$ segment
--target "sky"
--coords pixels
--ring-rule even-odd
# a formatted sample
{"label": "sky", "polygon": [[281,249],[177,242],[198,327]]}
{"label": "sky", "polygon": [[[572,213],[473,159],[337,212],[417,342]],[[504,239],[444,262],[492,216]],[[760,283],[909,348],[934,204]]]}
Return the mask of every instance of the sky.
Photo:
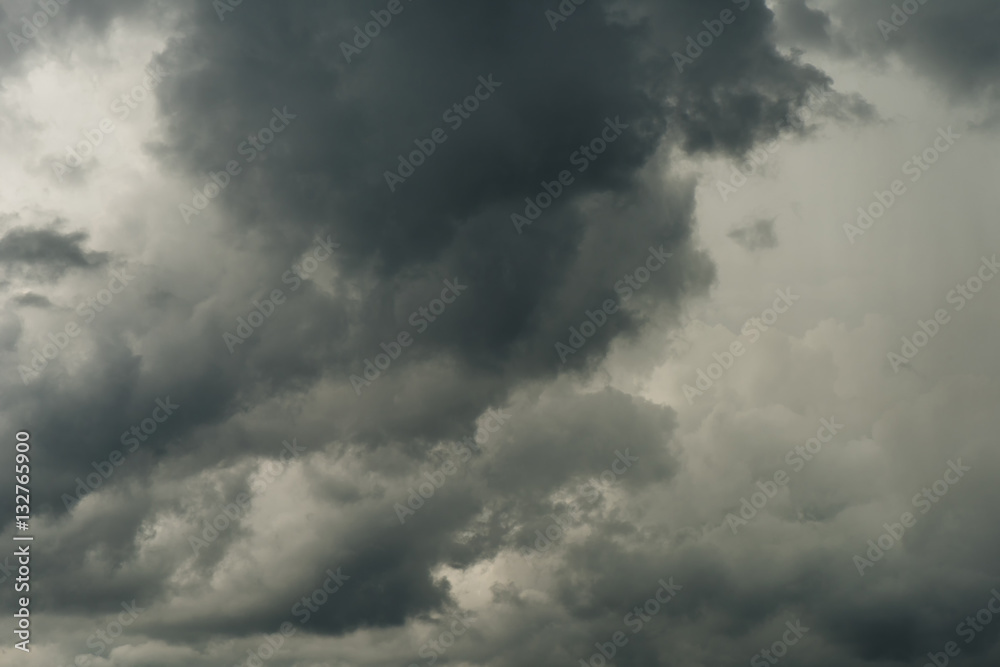
{"label": "sky", "polygon": [[1000,6],[993,0],[364,0],[128,0],[0,0],[0,427],[0,468],[11,482],[0,501],[1,667],[432,667],[703,667],[786,664],[807,667],[993,667],[1000,658],[1000,538],[997,528],[1000,283],[1000,188]]}

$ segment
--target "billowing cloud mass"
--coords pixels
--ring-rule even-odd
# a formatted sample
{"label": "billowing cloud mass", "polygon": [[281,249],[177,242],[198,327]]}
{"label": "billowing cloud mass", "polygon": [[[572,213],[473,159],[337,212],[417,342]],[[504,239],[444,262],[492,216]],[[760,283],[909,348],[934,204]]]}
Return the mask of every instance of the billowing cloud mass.
{"label": "billowing cloud mass", "polygon": [[[92,666],[673,665],[996,665],[1000,603],[995,506],[998,314],[995,164],[998,109],[997,8],[987,1],[567,0],[335,2],[0,0],[0,139],[0,415],[8,441],[0,465],[30,487],[30,503],[4,496],[0,600],[16,615],[0,663]],[[30,587],[18,588],[17,554],[29,544]]]}

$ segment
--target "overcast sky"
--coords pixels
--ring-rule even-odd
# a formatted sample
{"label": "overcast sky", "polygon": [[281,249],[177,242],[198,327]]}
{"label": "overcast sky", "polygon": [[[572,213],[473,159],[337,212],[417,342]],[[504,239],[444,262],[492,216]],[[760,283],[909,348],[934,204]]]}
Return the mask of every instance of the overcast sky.
{"label": "overcast sky", "polygon": [[[787,664],[808,667],[994,667],[1000,659],[1000,536],[997,531],[1000,274],[1000,5],[994,0],[296,0],[0,0],[0,413],[3,479],[14,478],[16,432],[30,433],[30,530],[17,529],[13,483],[1,499],[0,595],[6,618],[0,665],[107,667],[431,667],[704,667]],[[16,592],[15,535],[31,535],[30,592]],[[30,594],[30,654],[16,648],[12,615]]]}

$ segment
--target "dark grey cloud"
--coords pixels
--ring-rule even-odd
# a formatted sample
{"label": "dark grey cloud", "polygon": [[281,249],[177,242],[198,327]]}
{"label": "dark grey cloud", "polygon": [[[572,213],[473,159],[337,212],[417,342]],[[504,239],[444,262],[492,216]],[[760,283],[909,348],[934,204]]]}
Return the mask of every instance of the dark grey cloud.
{"label": "dark grey cloud", "polygon": [[[325,348],[320,354],[345,377],[361,371],[363,360],[379,352],[378,344],[408,327],[405,317],[432,297],[443,279],[459,277],[470,291],[420,338],[419,349],[407,354],[361,401],[375,401],[380,430],[395,429],[382,402],[411,365],[444,353],[457,364],[454,378],[483,387],[479,402],[500,400],[513,379],[552,375],[562,366],[552,347],[585,312],[613,295],[614,282],[642,261],[649,245],[679,251],[672,273],[648,288],[649,306],[676,306],[684,293],[702,291],[713,277],[709,263],[686,247],[693,219],[688,192],[648,186],[654,153],[678,141],[689,151],[738,153],[776,133],[775,122],[804,101],[807,86],[830,84],[823,74],[782,57],[767,40],[770,12],[755,2],[689,72],[678,73],[671,55],[703,20],[733,3],[676,4],[632,3],[630,21],[619,20],[608,4],[588,3],[554,33],[537,6],[524,3],[489,5],[463,3],[409,7],[349,64],[337,46],[367,14],[367,4],[242,8],[220,23],[209,6],[200,9],[196,27],[162,56],[167,70],[180,73],[161,90],[161,102],[169,113],[169,140],[160,150],[163,157],[190,169],[197,183],[235,157],[245,135],[265,126],[275,106],[297,116],[262,157],[234,179],[215,204],[231,208],[234,220],[269,237],[276,260],[288,264],[318,226],[342,243],[339,260],[346,277],[366,284],[362,302],[349,304],[310,294],[324,312],[344,312],[346,319],[323,328],[323,344],[300,326],[297,339],[280,338],[286,350]],[[572,154],[601,132],[606,118],[619,118],[630,127],[533,225],[518,236],[509,218],[570,164]],[[492,75],[502,86],[405,182],[390,194],[383,173],[443,123],[441,112],[474,91],[478,77]],[[635,331],[644,316],[641,309],[616,318],[569,366],[579,368],[600,357],[613,337]],[[229,378],[235,385],[257,362],[257,348],[247,345]],[[297,32],[317,23],[337,26],[321,37],[301,41]],[[579,208],[585,198],[608,203],[593,214]],[[430,412],[428,422],[445,424],[448,415]],[[269,224],[277,210],[286,222],[280,229]],[[266,58],[267,49],[283,49],[282,59]],[[609,242],[617,252],[599,252]],[[200,60],[212,52],[210,68]]]}
{"label": "dark grey cloud", "polygon": [[39,308],[46,308],[52,305],[48,298],[42,295],[31,292],[30,292],[14,297],[14,302],[21,306]]}
{"label": "dark grey cloud", "polygon": [[72,232],[63,234],[55,229],[35,229],[24,227],[17,227],[7,231],[0,240],[0,263],[7,272],[25,276],[31,279],[45,281],[57,280],[73,269],[91,270],[106,264],[110,258],[107,253],[84,250],[83,245],[89,236],[84,232]]}

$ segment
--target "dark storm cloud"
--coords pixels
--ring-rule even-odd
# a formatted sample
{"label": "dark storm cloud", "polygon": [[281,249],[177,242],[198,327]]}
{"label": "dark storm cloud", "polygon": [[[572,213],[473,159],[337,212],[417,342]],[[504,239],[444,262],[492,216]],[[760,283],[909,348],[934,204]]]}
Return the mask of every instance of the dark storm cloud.
{"label": "dark storm cloud", "polygon": [[[705,293],[715,276],[711,261],[693,245],[694,181],[664,180],[671,148],[699,154],[739,155],[775,135],[777,122],[806,101],[808,88],[829,86],[829,77],[780,54],[770,41],[772,15],[761,1],[752,2],[692,67],[679,73],[672,54],[734,2],[587,2],[553,32],[537,2],[411,3],[349,64],[339,44],[370,18],[369,2],[242,3],[221,22],[210,2],[194,5],[159,59],[175,75],[157,89],[165,139],[154,151],[161,161],[201,188],[232,159],[243,167],[211,205],[230,220],[218,234],[251,254],[212,257],[247,283],[218,282],[210,296],[197,295],[167,269],[136,282],[93,327],[94,352],[80,363],[88,382],[71,381],[56,362],[39,383],[19,390],[21,414],[38,422],[37,438],[47,444],[38,464],[53,484],[40,494],[42,506],[61,515],[60,495],[119,443],[121,433],[147,416],[156,397],[169,395],[183,406],[149,443],[147,455],[210,469],[262,451],[265,440],[227,422],[269,401],[296,400],[300,392],[327,381],[322,442],[358,443],[371,470],[423,461],[439,440],[469,435],[475,418],[531,381],[593,368],[614,339],[635,336],[654,315],[675,315],[687,298]],[[611,466],[616,449],[630,449],[642,459],[621,487],[634,490],[670,480],[679,466],[665,447],[673,428],[672,412],[607,392],[555,401],[501,438],[508,446],[463,483],[455,479],[409,528],[397,525],[388,501],[379,520],[361,514],[320,540],[323,553],[300,563],[303,579],[336,563],[354,578],[313,622],[316,632],[337,633],[365,625],[392,625],[450,603],[449,591],[430,574],[441,563],[473,564],[525,537],[497,518],[480,525],[473,518],[486,508],[527,524],[540,512],[558,509],[552,493]],[[317,231],[338,241],[336,295],[308,283],[231,355],[220,337],[300,256]],[[141,586],[114,566],[135,557],[131,536],[145,507],[150,518],[165,510],[149,501],[131,503],[118,529],[87,533],[111,592],[165,596],[170,586],[166,565],[149,566]],[[564,366],[553,347],[616,292],[616,282],[643,265],[652,248],[673,256]],[[288,616],[288,590],[257,608],[162,624],[161,631],[191,634],[270,632]],[[413,334],[414,344],[358,397],[347,380],[403,330]],[[449,138],[392,193],[383,174],[440,126]],[[9,242],[58,267],[90,260],[75,237],[54,236],[49,244]],[[510,218],[568,169],[575,180],[519,235]],[[410,316],[440,295],[445,279],[469,286],[424,332],[416,331]],[[497,87],[458,128],[442,118],[444,110],[474,94],[481,77],[493,77]],[[83,533],[65,536],[66,553],[44,561],[42,570],[72,580]],[[251,162],[241,150],[247,135],[268,127],[276,111],[289,122]],[[628,127],[580,172],[573,159],[610,124]],[[109,491],[152,472],[140,459],[107,483]],[[181,236],[210,218],[197,215],[188,228],[174,206],[166,215]],[[106,25],[109,3],[88,8],[88,26]],[[79,605],[94,587],[80,584],[59,594]],[[472,525],[476,538],[459,542]]]}
{"label": "dark storm cloud", "polygon": [[93,269],[108,263],[108,254],[83,250],[83,245],[89,236],[83,232],[61,233],[53,229],[34,229],[22,227],[9,230],[0,240],[0,263],[5,270],[23,274],[32,279],[47,281],[57,280],[72,269]]}
{"label": "dark storm cloud", "polygon": [[[164,66],[179,74],[159,90],[170,130],[159,154],[189,171],[196,185],[235,158],[246,135],[267,127],[273,109],[296,116],[212,204],[232,210],[235,228],[250,227],[270,238],[273,256],[290,261],[318,226],[342,244],[337,260],[345,278],[366,286],[360,304],[311,295],[315,310],[343,312],[345,317],[317,330],[291,326],[269,354],[289,358],[282,350],[317,349],[318,362],[346,379],[408,325],[406,316],[435,297],[443,280],[459,278],[469,289],[360,400],[378,402],[379,427],[402,437],[381,402],[413,363],[443,356],[453,361],[455,381],[478,377],[479,403],[499,401],[517,379],[552,375],[562,367],[553,347],[585,313],[613,295],[615,281],[641,263],[650,245],[678,252],[673,267],[646,291],[643,307],[618,316],[566,368],[580,368],[601,357],[613,337],[635,332],[650,308],[677,306],[684,295],[702,292],[714,277],[708,259],[687,247],[693,218],[691,189],[656,186],[655,170],[670,167],[653,154],[677,140],[690,151],[739,153],[775,133],[775,122],[804,101],[806,88],[830,82],[822,73],[782,57],[767,40],[771,13],[756,1],[690,70],[678,73],[671,54],[731,2],[628,3],[628,17],[610,4],[587,3],[553,32],[541,8],[530,2],[410,5],[348,64],[339,43],[353,39],[353,27],[370,19],[367,3],[242,6],[219,21],[210,5],[201,5],[186,27],[190,30],[163,56]],[[509,220],[565,169],[575,181],[520,235]],[[449,138],[391,193],[384,174],[440,127]],[[619,119],[628,129],[581,173],[570,159],[604,130],[606,119]],[[481,76],[499,84],[460,127],[449,126],[441,114],[475,92]],[[233,385],[245,381],[244,369],[255,368],[262,338],[240,349],[240,360],[223,364]],[[449,422],[447,405],[426,417],[434,425]]]}
{"label": "dark storm cloud", "polygon": [[817,69],[800,63],[779,53],[770,41],[774,16],[763,2],[738,3],[712,2],[700,3],[657,4],[661,30],[669,34],[673,52],[689,56],[697,51],[688,51],[689,41],[707,29],[703,22],[719,20],[722,10],[728,9],[735,14],[732,24],[724,29],[693,63],[685,65],[680,76],[682,84],[671,89],[670,119],[680,130],[684,149],[690,152],[721,152],[734,156],[744,155],[754,143],[771,139],[778,135],[777,122],[806,103],[807,90],[812,87],[824,89],[830,87],[831,79]]}
{"label": "dark storm cloud", "polygon": [[21,306],[27,307],[44,308],[50,307],[52,305],[48,298],[42,295],[29,292],[14,298],[14,302]]}
{"label": "dark storm cloud", "polygon": [[[141,280],[124,299],[128,307],[94,325],[104,337],[89,365],[101,391],[64,397],[66,409],[47,421],[79,433],[63,479],[116,442],[122,429],[136,422],[155,397],[168,392],[190,407],[164,430],[180,433],[198,424],[223,421],[240,407],[272,392],[300,388],[328,374],[340,379],[343,390],[333,410],[344,417],[332,435],[375,441],[458,435],[488,404],[497,404],[520,381],[599,361],[613,337],[633,334],[652,310],[677,307],[686,295],[702,293],[715,275],[707,257],[689,246],[693,216],[693,183],[663,187],[657,171],[669,166],[652,156],[672,128],[693,149],[737,152],[774,131],[770,116],[798,104],[807,85],[826,80],[817,72],[782,59],[766,38],[767,10],[752,2],[741,23],[723,36],[690,76],[677,74],[671,54],[704,19],[732,3],[632,6],[640,20],[608,20],[602,4],[588,4],[555,33],[533,4],[480,5],[457,3],[410,7],[349,65],[338,46],[369,13],[363,2],[337,8],[324,3],[246,6],[219,21],[210,5],[200,5],[161,58],[178,75],[158,89],[169,132],[159,154],[190,171],[195,184],[236,158],[247,134],[268,126],[274,109],[296,116],[211,205],[230,207],[236,237],[247,226],[266,237],[258,282],[220,288],[219,308],[200,336],[164,341],[164,354],[144,360],[145,374],[136,375],[137,361],[124,347],[121,327],[141,337],[191,314],[191,305],[171,295],[169,273],[157,275],[157,308],[140,302],[150,291]],[[336,255],[344,280],[363,287],[361,300],[332,297],[307,285],[261,330],[229,356],[220,342],[261,282],[275,283],[308,244],[317,225],[342,245]],[[614,293],[616,282],[642,264],[651,246],[675,253],[667,268],[563,366],[553,346]],[[347,381],[401,331],[414,332],[408,316],[440,294],[443,279],[457,279],[469,288],[359,400]],[[393,194],[382,174],[437,127],[446,127],[450,138]],[[567,168],[577,179],[537,221],[518,235],[509,218]],[[501,85],[461,127],[453,131],[440,115],[490,76]],[[603,131],[607,117],[628,125],[622,136],[581,173],[571,161],[573,154]],[[735,78],[743,83],[737,98],[728,93]],[[224,450],[205,450],[207,465]],[[123,414],[122,396],[136,400]],[[684,111],[685,98],[699,110]]]}
{"label": "dark storm cloud", "polygon": [[778,246],[778,239],[774,229],[774,219],[763,219],[734,229],[726,235],[739,245],[749,251],[774,248]]}

